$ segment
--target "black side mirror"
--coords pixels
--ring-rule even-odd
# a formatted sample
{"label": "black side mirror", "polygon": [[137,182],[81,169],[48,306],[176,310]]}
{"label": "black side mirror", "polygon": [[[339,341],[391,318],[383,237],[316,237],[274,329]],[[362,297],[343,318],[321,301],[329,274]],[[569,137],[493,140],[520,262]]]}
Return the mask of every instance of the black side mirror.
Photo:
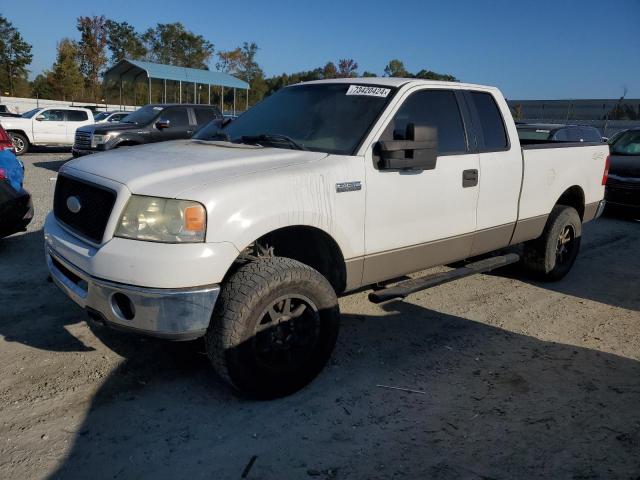
{"label": "black side mirror", "polygon": [[165,119],[159,119],[155,124],[156,128],[159,130],[165,129],[170,127],[170,121]]}
{"label": "black side mirror", "polygon": [[406,126],[405,140],[387,140],[378,142],[377,147],[377,154],[380,158],[378,166],[381,170],[425,170],[435,169],[437,160],[437,149],[438,143],[437,128],[425,126],[416,126],[412,122]]}

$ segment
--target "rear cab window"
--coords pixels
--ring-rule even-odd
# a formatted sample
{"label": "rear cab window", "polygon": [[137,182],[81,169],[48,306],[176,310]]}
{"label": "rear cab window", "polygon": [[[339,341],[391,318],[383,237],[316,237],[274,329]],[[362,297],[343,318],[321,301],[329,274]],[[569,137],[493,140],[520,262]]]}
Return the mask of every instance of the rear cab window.
{"label": "rear cab window", "polygon": [[195,107],[194,110],[197,125],[201,125],[205,124],[214,119],[218,117],[217,111],[213,108],[199,107]]}
{"label": "rear cab window", "polygon": [[88,116],[87,112],[76,110],[67,110],[66,113],[67,121],[74,122],[88,121]]}
{"label": "rear cab window", "polygon": [[509,142],[503,118],[500,110],[492,94],[488,92],[473,91],[469,91],[467,97],[470,101],[472,111],[475,110],[477,121],[476,135],[478,136],[478,148],[480,152],[504,151],[509,149]]}

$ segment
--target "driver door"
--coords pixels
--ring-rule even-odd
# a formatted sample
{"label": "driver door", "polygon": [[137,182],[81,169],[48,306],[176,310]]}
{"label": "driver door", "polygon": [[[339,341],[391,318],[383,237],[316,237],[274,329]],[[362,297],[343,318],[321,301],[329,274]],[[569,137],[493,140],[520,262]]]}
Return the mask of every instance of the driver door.
{"label": "driver door", "polygon": [[45,109],[37,115],[33,120],[33,131],[34,143],[49,144],[66,144],[66,131],[65,110],[61,109]]}
{"label": "driver door", "polygon": [[428,170],[379,170],[374,142],[367,151],[365,161],[366,177],[365,252],[363,282],[366,285],[467,257],[471,251],[473,236],[476,226],[476,211],[478,202],[479,156],[467,138],[464,120],[469,118],[462,95],[454,90],[436,89],[415,89],[407,92],[386,127],[382,130],[378,140],[403,140],[407,124],[436,128],[438,132],[438,156],[435,168]]}

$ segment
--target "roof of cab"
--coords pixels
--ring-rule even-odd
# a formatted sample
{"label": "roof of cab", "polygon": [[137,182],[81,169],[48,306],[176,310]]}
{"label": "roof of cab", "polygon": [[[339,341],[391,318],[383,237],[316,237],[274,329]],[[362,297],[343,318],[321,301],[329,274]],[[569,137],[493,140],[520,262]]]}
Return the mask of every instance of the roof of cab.
{"label": "roof of cab", "polygon": [[497,88],[492,86],[454,82],[427,80],[412,78],[384,77],[358,77],[354,78],[340,78],[320,80],[316,80],[302,83],[306,84],[329,83],[342,83],[368,85],[395,87],[400,87],[409,84],[416,85],[449,86],[453,86],[472,89],[488,89],[497,90]]}

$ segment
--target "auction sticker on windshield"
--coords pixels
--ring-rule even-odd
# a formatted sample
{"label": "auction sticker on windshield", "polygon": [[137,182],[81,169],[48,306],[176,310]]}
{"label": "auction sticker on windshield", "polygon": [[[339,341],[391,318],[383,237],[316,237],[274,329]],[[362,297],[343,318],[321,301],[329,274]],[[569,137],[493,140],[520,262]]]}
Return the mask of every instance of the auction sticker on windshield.
{"label": "auction sticker on windshield", "polygon": [[345,95],[355,95],[370,96],[386,98],[391,91],[389,88],[385,88],[369,86],[355,85],[351,85]]}

